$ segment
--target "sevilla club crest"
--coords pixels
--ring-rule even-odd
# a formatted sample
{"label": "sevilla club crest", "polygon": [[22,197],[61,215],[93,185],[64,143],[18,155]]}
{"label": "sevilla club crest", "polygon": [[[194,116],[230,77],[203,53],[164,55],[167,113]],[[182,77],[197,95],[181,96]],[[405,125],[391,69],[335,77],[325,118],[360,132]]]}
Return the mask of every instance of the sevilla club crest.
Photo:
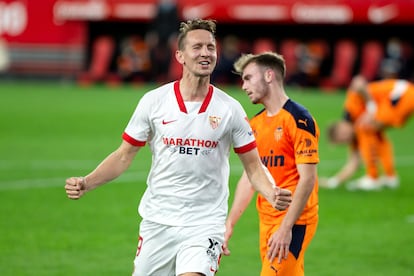
{"label": "sevilla club crest", "polygon": [[211,125],[212,129],[216,129],[219,125],[221,121],[221,117],[213,116],[209,116],[210,127]]}

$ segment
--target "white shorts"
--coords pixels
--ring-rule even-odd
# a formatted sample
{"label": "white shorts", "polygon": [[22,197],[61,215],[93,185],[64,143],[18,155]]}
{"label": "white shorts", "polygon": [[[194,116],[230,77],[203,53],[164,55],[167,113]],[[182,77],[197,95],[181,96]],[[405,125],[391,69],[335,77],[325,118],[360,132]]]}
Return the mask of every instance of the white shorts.
{"label": "white shorts", "polygon": [[213,276],[217,272],[222,252],[222,246],[224,237],[225,225],[204,225],[187,227],[167,226],[143,220],[140,225],[140,233],[136,256],[134,262],[134,269],[133,276],[174,276],[189,272],[201,273],[207,276]]}

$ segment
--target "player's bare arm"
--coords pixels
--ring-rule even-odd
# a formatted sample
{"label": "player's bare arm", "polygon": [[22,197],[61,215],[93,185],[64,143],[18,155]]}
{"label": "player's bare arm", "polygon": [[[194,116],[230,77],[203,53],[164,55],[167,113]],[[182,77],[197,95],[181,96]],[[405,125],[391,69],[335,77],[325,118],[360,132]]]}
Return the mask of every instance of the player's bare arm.
{"label": "player's bare arm", "polygon": [[68,198],[73,199],[78,199],[84,195],[87,192],[114,179],[119,176],[129,167],[140,148],[123,141],[119,148],[106,157],[96,168],[96,169],[85,177],[71,177],[66,180],[65,188]]}
{"label": "player's bare arm", "polygon": [[330,188],[335,188],[342,184],[344,182],[350,179],[357,171],[360,165],[360,158],[359,151],[358,149],[353,147],[354,146],[350,146],[346,163],[341,167],[335,175],[328,178],[319,178],[319,185],[323,187]]}
{"label": "player's bare arm", "polygon": [[[248,206],[253,197],[255,191],[249,180],[246,172],[244,171],[237,185],[234,198],[233,203],[226,222],[226,229],[225,238],[223,246],[223,251],[224,255],[230,255],[230,251],[228,248],[228,240],[232,237],[233,229],[237,222]],[[276,186],[276,195],[275,208],[279,210],[284,210],[288,208],[292,200],[292,195],[290,190],[285,189],[281,189]],[[269,172],[268,176],[272,177]]]}
{"label": "player's bare arm", "polygon": [[317,176],[317,164],[298,164],[297,167],[300,177],[297,187],[293,196],[292,202],[280,227],[271,237],[268,242],[269,250],[267,256],[271,263],[277,256],[279,264],[283,259],[287,259],[292,236],[292,227],[298,219],[302,212],[314,187]]}
{"label": "player's bare arm", "polygon": [[348,156],[347,161],[341,169],[336,173],[334,177],[337,178],[340,183],[344,182],[349,179],[355,174],[358,169],[361,162],[360,157],[359,151],[358,149],[353,147],[354,146],[350,146],[348,152]]}
{"label": "player's bare arm", "polygon": [[367,89],[368,83],[364,76],[358,75],[353,78],[349,87],[350,90],[357,92],[362,96],[365,102],[367,102],[371,100],[371,97]]}
{"label": "player's bare arm", "polygon": [[291,199],[288,190],[283,190],[276,186],[274,184],[265,171],[258,154],[257,149],[254,149],[250,151],[239,155],[240,160],[241,160],[245,170],[247,176],[253,188],[264,196],[271,204],[275,208],[287,208],[286,203],[289,204]]}
{"label": "player's bare arm", "polygon": [[362,76],[358,75],[353,78],[350,85],[350,90],[355,91],[361,95],[365,102],[366,108],[365,113],[361,115],[359,119],[357,120],[356,125],[359,126],[370,129],[378,130],[383,129],[381,125],[375,121],[375,115],[378,108],[376,102],[372,98],[368,90],[368,81]]}

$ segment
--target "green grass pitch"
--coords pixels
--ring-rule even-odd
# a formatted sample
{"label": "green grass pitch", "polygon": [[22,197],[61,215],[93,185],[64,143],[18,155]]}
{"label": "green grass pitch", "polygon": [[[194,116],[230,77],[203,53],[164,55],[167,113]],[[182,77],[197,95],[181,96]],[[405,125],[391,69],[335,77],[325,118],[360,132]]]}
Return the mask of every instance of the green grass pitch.
{"label": "green grass pitch", "polygon": [[[143,192],[150,161],[149,151],[146,147],[140,152],[130,169],[118,179],[88,194],[78,202],[67,199],[63,188],[66,177],[86,174],[120,144],[122,132],[139,99],[150,86],[135,87],[131,86],[108,87],[104,86],[79,87],[70,83],[14,82],[3,81],[0,85],[0,202],[1,206],[0,235],[0,275],[130,275],[136,248],[139,218],[137,214],[137,204]],[[414,123],[412,119],[404,128],[388,132],[394,144],[397,168],[401,179],[401,186],[397,191],[385,190],[377,192],[350,192],[342,187],[336,190],[320,190],[320,221],[317,233],[307,252],[305,268],[308,276],[375,275],[412,275],[414,270],[414,173]],[[326,126],[341,115],[344,92],[326,93],[320,91],[288,87],[287,91],[290,96],[307,107],[318,121],[321,130],[319,176],[330,175],[340,167],[345,160],[347,148],[330,146],[326,141]],[[232,256],[223,257],[218,275],[227,276],[246,276],[259,275],[260,263],[258,252],[258,224],[254,201],[236,226],[230,245]],[[236,87],[226,87],[228,93],[240,100],[250,118],[262,107],[250,105],[247,97]],[[233,153],[231,159],[232,166],[230,184],[232,193],[241,172],[241,164]]]}

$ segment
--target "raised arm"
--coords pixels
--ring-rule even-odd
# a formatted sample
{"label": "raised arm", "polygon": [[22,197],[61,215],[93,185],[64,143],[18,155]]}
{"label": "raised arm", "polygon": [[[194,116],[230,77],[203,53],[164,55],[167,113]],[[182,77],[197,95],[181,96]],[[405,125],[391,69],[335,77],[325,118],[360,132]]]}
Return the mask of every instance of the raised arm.
{"label": "raised arm", "polygon": [[366,110],[356,121],[356,126],[372,130],[383,130],[386,126],[382,123],[374,119],[378,109],[377,104],[373,99],[370,94],[368,90],[368,81],[362,76],[358,75],[353,78],[349,87],[349,89],[358,93],[361,95],[365,102]]}
{"label": "raised arm", "polygon": [[365,102],[368,102],[372,100],[370,95],[368,92],[367,87],[368,83],[364,76],[356,75],[352,80],[349,86],[349,90],[355,91],[356,92],[360,94],[363,98]]}

